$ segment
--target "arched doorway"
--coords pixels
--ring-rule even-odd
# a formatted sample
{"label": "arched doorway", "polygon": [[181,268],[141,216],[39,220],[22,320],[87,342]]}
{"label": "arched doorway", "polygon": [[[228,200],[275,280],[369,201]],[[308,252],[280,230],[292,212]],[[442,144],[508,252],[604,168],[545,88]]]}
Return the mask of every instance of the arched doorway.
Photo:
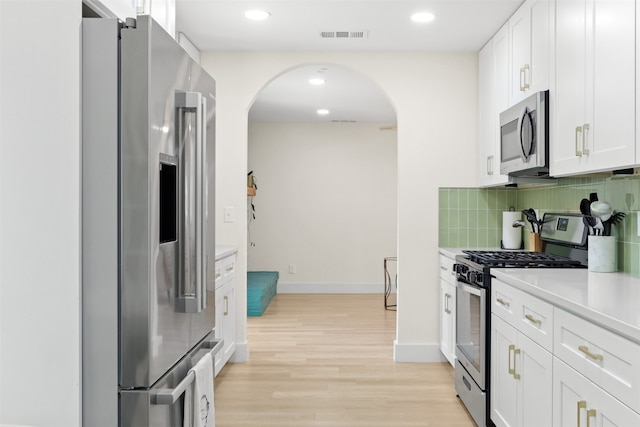
{"label": "arched doorway", "polygon": [[[395,256],[397,241],[397,145],[395,110],[381,89],[367,77],[343,66],[331,64],[311,64],[293,68],[282,73],[265,85],[255,99],[249,111],[248,134],[248,170],[253,171],[258,187],[258,193],[248,206],[255,206],[255,220],[249,215],[248,270],[270,270],[279,272],[279,292],[317,293],[364,292],[380,292],[382,310],[382,264],[384,257]],[[313,85],[308,82],[313,78],[325,80],[323,85]],[[317,109],[327,109],[330,113],[319,117]]]}

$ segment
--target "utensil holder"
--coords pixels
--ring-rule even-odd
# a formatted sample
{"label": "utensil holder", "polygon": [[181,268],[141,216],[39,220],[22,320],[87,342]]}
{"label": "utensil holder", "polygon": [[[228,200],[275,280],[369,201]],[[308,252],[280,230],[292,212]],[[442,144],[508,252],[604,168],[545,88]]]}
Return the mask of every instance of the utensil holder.
{"label": "utensil holder", "polygon": [[616,236],[596,236],[590,235],[588,238],[588,270],[594,272],[617,272],[617,245]]}
{"label": "utensil holder", "polygon": [[543,248],[543,241],[541,240],[540,233],[529,233],[529,250],[531,251],[538,252],[542,252]]}

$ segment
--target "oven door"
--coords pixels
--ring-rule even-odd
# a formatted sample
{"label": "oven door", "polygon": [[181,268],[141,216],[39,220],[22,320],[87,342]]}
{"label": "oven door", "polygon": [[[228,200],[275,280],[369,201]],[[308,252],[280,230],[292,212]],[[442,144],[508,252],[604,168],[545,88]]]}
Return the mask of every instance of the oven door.
{"label": "oven door", "polygon": [[458,281],[456,293],[456,357],[474,380],[481,390],[485,390],[486,338],[486,289]]}

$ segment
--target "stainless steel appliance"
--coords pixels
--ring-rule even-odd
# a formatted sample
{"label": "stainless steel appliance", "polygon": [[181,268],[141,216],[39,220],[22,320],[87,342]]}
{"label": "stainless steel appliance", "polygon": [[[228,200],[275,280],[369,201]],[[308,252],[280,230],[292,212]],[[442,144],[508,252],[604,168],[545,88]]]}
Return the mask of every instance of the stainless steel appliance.
{"label": "stainless steel appliance", "polygon": [[182,426],[184,391],[195,375],[186,373],[205,353],[217,351],[221,343],[214,340],[215,304],[213,268],[215,261],[213,221],[208,222],[208,212],[213,210],[215,83],[160,26],[146,15],[123,22],[107,19],[83,19],[82,85],[83,102],[82,225],[83,251],[82,293],[83,331],[82,360],[83,426]]}
{"label": "stainless steel appliance", "polygon": [[500,136],[501,156],[500,173],[521,177],[540,177],[548,176],[549,153],[548,146],[549,136],[548,91],[541,91],[530,96],[500,114]]}
{"label": "stainless steel appliance", "polygon": [[454,267],[457,279],[456,302],[456,350],[455,383],[456,391],[476,423],[479,427],[494,426],[490,418],[490,377],[489,373],[491,352],[490,338],[491,324],[490,308],[488,303],[491,290],[491,268],[585,268],[587,264],[587,229],[580,214],[558,213],[546,213],[543,218],[543,223],[540,231],[544,252],[464,250],[462,255],[456,256]]}

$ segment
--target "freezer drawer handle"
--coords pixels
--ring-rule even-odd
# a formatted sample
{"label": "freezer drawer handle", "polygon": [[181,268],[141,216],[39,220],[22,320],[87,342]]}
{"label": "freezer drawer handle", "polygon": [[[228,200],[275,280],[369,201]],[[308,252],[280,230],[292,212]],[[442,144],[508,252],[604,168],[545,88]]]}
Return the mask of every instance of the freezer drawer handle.
{"label": "freezer drawer handle", "polygon": [[[183,380],[173,389],[161,389],[151,396],[151,403],[157,405],[171,405],[175,403],[185,391],[190,384],[195,380],[195,373],[190,370]],[[206,341],[202,343],[202,348],[211,348],[210,354],[212,358],[223,347],[223,341],[221,338],[220,340]]]}

